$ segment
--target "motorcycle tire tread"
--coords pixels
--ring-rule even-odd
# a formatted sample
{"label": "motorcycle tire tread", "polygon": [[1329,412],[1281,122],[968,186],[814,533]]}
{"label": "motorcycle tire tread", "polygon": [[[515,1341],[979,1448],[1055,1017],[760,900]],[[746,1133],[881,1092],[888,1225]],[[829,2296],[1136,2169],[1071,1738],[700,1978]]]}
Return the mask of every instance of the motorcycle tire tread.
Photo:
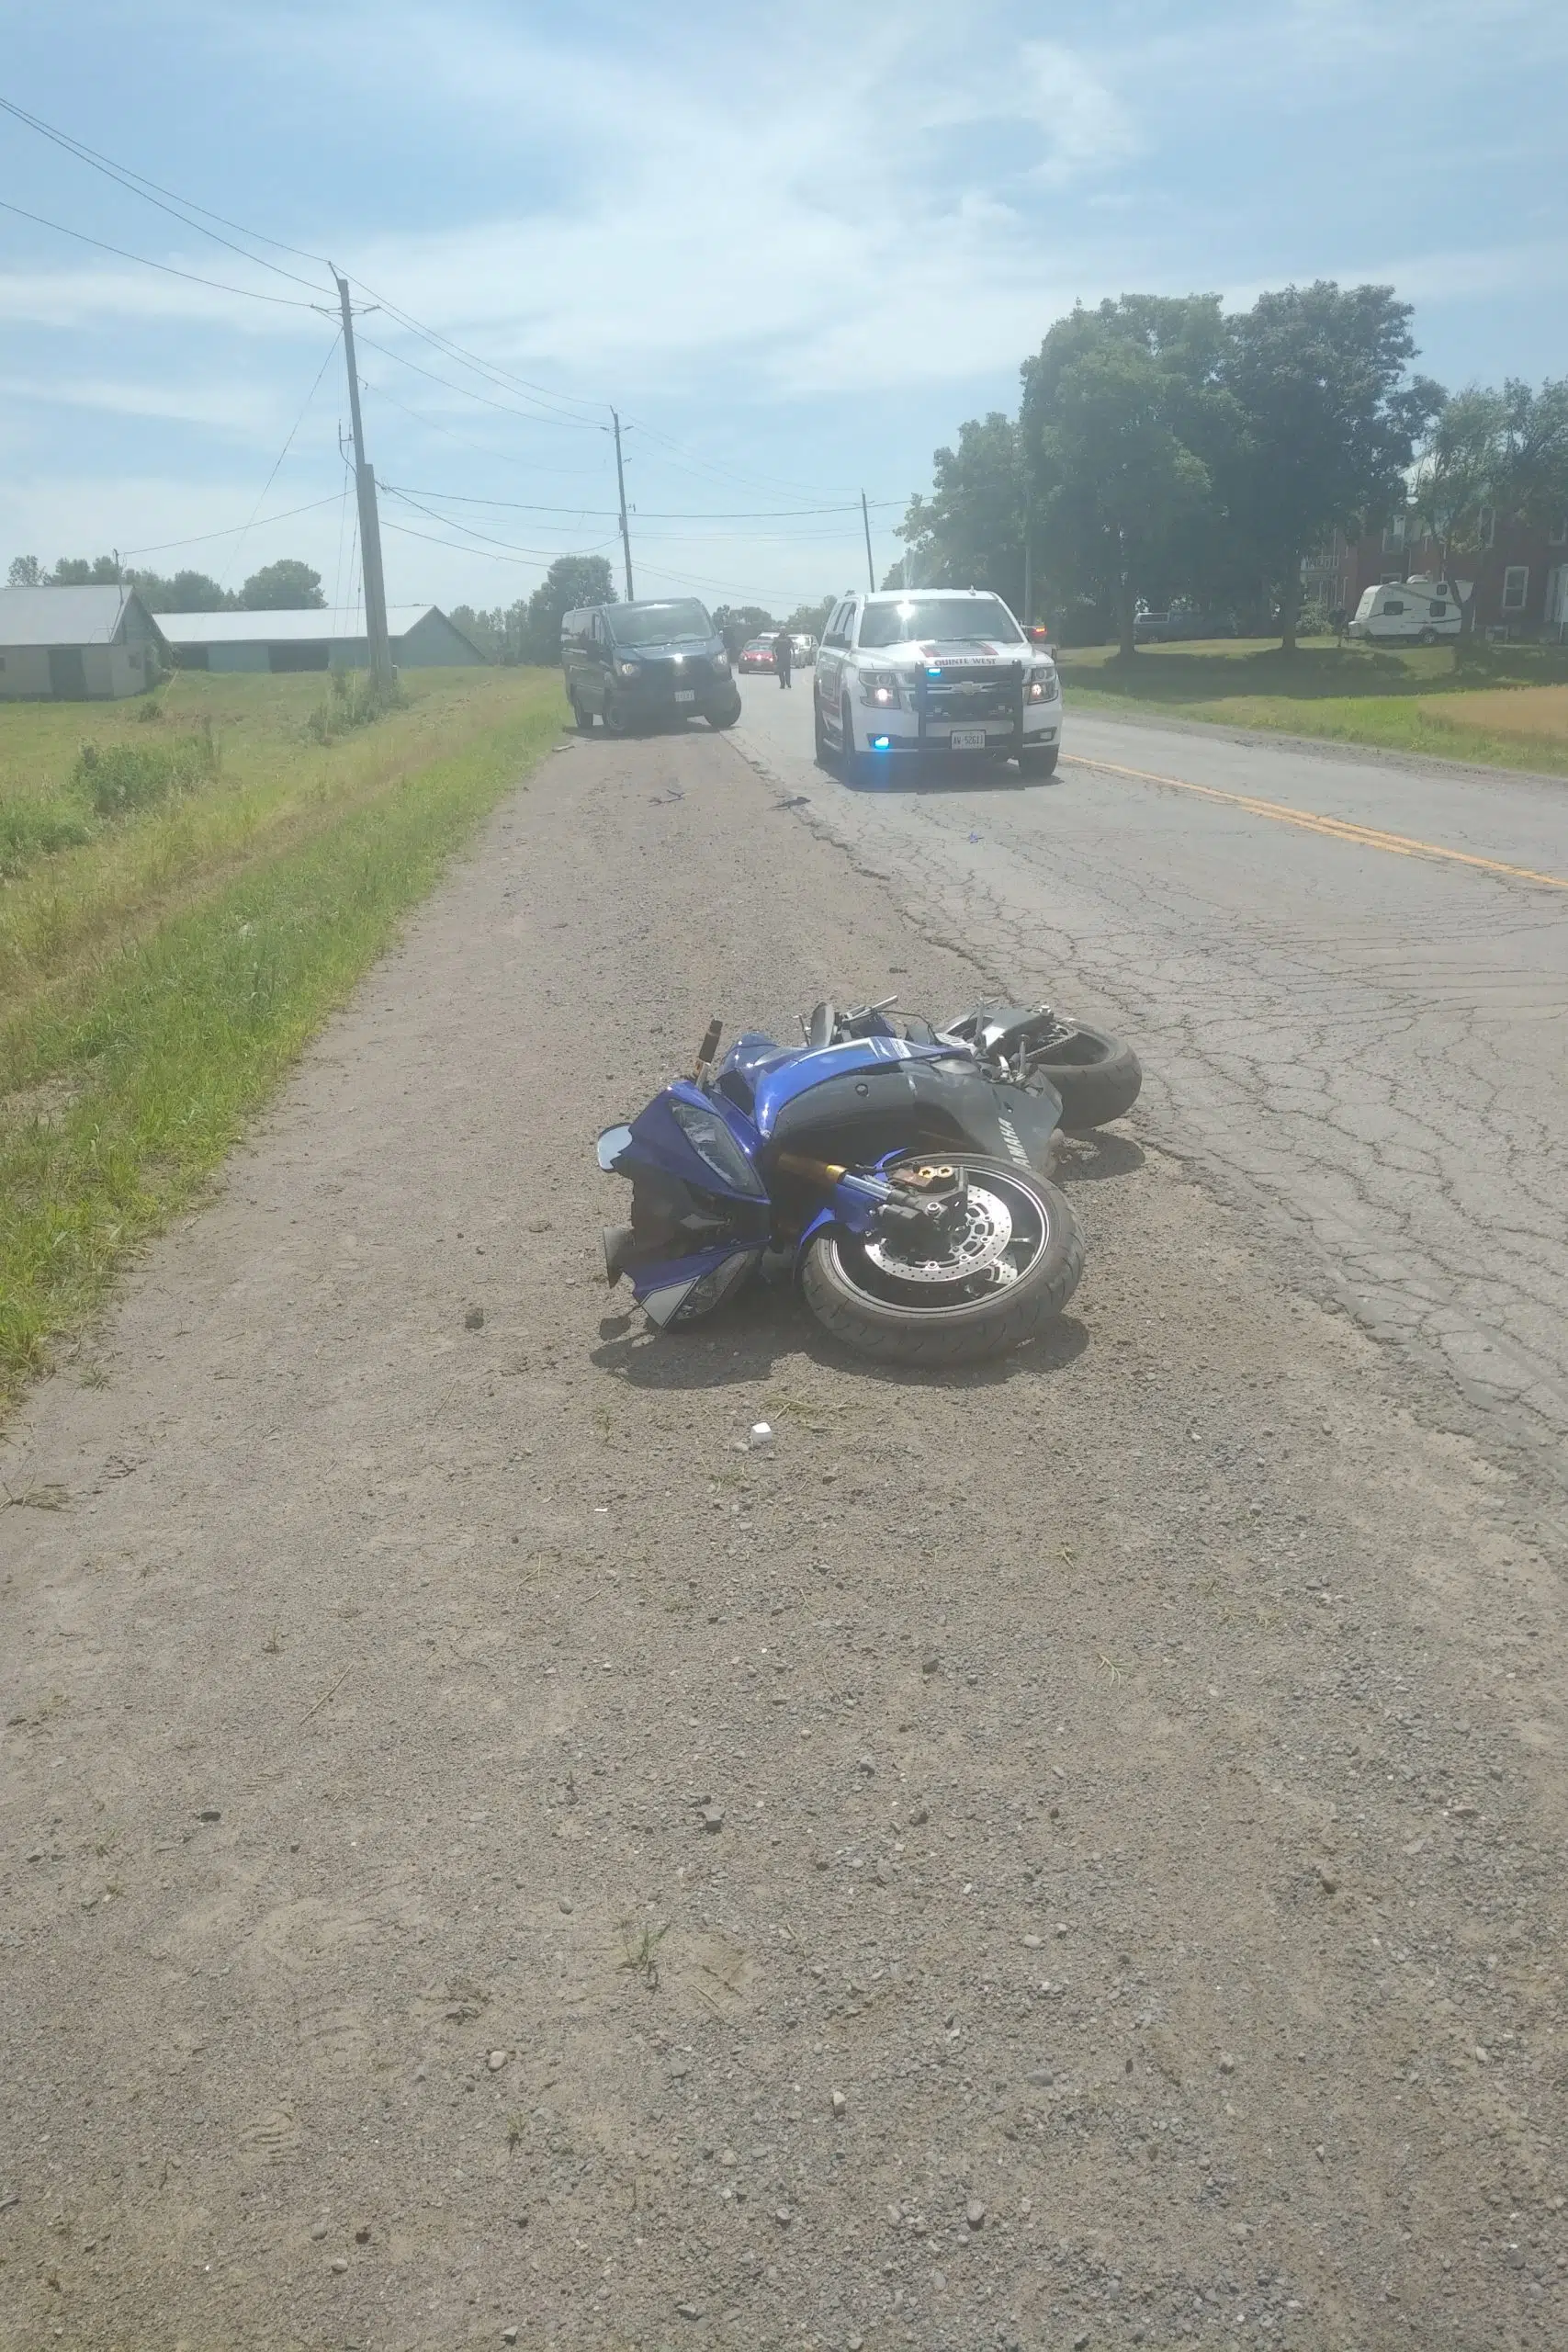
{"label": "motorcycle tire tread", "polygon": [[1087,1134],[1123,1115],[1137,1099],[1142,1082],[1141,1064],[1132,1047],[1111,1036],[1080,1026],[1078,1033],[1104,1049],[1097,1058],[1089,1062],[1033,1060],[1030,1073],[1045,1079],[1062,1100],[1061,1129],[1068,1135]]}
{"label": "motorcycle tire tread", "polygon": [[993,1307],[961,1324],[939,1326],[870,1312],[836,1282],[827,1263],[823,1238],[808,1250],[802,1271],[802,1283],[810,1309],[829,1334],[864,1358],[890,1364],[937,1370],[1013,1351],[1033,1340],[1060,1315],[1077,1286],[1084,1264],[1084,1240],[1068,1204],[1055,1186],[1046,1187],[1060,1227],[1060,1246],[1052,1272],[1029,1283],[1022,1297],[1002,1293]]}

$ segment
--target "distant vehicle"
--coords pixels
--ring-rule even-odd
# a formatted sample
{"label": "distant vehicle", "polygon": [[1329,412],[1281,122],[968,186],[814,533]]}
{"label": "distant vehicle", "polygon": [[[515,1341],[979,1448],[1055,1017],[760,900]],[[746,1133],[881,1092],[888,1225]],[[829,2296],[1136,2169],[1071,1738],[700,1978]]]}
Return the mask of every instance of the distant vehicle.
{"label": "distant vehicle", "polygon": [[817,656],[817,640],[814,636],[803,633],[795,633],[791,639],[795,666],[808,666],[814,663]]}
{"label": "distant vehicle", "polygon": [[1227,619],[1177,605],[1167,611],[1139,613],[1134,619],[1134,641],[1138,643],[1166,643],[1228,637],[1235,633],[1233,625]]}
{"label": "distant vehicle", "polygon": [[738,665],[742,673],[774,673],[776,666],[773,637],[757,637],[749,641],[742,650]]}
{"label": "distant vehicle", "polygon": [[691,599],[635,602],[573,610],[562,617],[561,656],[567,693],[579,731],[589,732],[596,716],[612,734],[700,716],[716,729],[731,728],[742,715],[740,700],[726,647],[704,605]]}
{"label": "distant vehicle", "polygon": [[1380,642],[1399,642],[1432,645],[1461,637],[1463,611],[1451,583],[1427,577],[1416,577],[1366,589],[1346,632],[1352,639]]}
{"label": "distant vehicle", "polygon": [[874,784],[901,757],[960,757],[997,766],[1014,759],[1021,778],[1050,776],[1057,767],[1063,716],[1060,679],[1048,649],[1032,642],[1004,602],[992,594],[974,590],[858,593],[835,606],[824,632],[813,686],[816,756],[821,765],[837,764],[851,783]]}

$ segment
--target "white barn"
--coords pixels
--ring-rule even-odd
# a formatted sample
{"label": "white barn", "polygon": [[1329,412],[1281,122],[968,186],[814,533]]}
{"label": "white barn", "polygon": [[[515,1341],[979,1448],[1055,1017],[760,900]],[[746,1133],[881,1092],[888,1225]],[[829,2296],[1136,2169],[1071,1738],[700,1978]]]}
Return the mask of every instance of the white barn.
{"label": "white barn", "polygon": [[[369,657],[363,614],[358,608],[164,614],[158,625],[173,649],[178,667],[221,673],[278,673],[367,669]],[[389,607],[388,615],[392,660],[397,667],[468,666],[481,663],[485,657],[438,607],[414,605]]]}
{"label": "white barn", "polygon": [[0,698],[83,700],[120,698],[146,692],[157,683],[165,661],[166,644],[159,625],[132,588],[112,585],[15,587],[0,588]]}

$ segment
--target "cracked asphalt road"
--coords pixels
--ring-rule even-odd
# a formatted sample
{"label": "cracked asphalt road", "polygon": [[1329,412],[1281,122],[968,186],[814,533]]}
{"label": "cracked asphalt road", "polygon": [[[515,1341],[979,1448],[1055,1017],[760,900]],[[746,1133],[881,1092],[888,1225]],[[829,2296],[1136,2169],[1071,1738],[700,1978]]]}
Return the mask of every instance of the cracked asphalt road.
{"label": "cracked asphalt road", "polygon": [[[1438,769],[1230,732],[1066,714],[1064,763],[1048,788],[949,779],[856,793],[812,763],[810,673],[785,696],[769,681],[746,681],[742,744],[841,838],[997,971],[1052,997],[1070,974],[1074,1010],[1133,1037],[1145,1062],[1145,1108],[1159,1136],[1308,1247],[1320,1283],[1379,1337],[1396,1340],[1454,1383],[1464,1423],[1521,1445],[1561,1481],[1568,1394],[1568,891],[1456,862],[1474,857],[1568,880],[1568,786],[1520,775]],[[1254,811],[1180,785],[1269,801],[1330,830]],[[1385,847],[1330,829],[1338,824],[1398,837]],[[1456,854],[1450,860],[1413,852],[1416,842]]]}

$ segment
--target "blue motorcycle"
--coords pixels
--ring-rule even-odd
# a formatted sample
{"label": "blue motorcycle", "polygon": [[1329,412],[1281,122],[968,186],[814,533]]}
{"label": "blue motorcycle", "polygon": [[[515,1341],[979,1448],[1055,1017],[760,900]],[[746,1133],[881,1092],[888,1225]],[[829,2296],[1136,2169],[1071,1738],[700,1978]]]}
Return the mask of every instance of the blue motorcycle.
{"label": "blue motorcycle", "polygon": [[631,1222],[604,1229],[608,1281],[629,1276],[637,1303],[660,1329],[686,1326],[709,1314],[753,1276],[795,1275],[823,1326],[854,1350],[884,1362],[938,1368],[1023,1345],[1061,1312],[1080,1279],[1084,1247],[1069,1204],[1046,1175],[1064,1106],[1043,1057],[1062,1029],[1046,1010],[973,1014],[942,1033],[914,1020],[895,1028],[888,1001],[847,1013],[818,1004],[796,1048],[748,1033],[718,1057],[722,1024],[710,1025],[691,1076],[673,1081],[632,1123],[606,1129],[597,1145],[600,1168],[632,1182]]}

